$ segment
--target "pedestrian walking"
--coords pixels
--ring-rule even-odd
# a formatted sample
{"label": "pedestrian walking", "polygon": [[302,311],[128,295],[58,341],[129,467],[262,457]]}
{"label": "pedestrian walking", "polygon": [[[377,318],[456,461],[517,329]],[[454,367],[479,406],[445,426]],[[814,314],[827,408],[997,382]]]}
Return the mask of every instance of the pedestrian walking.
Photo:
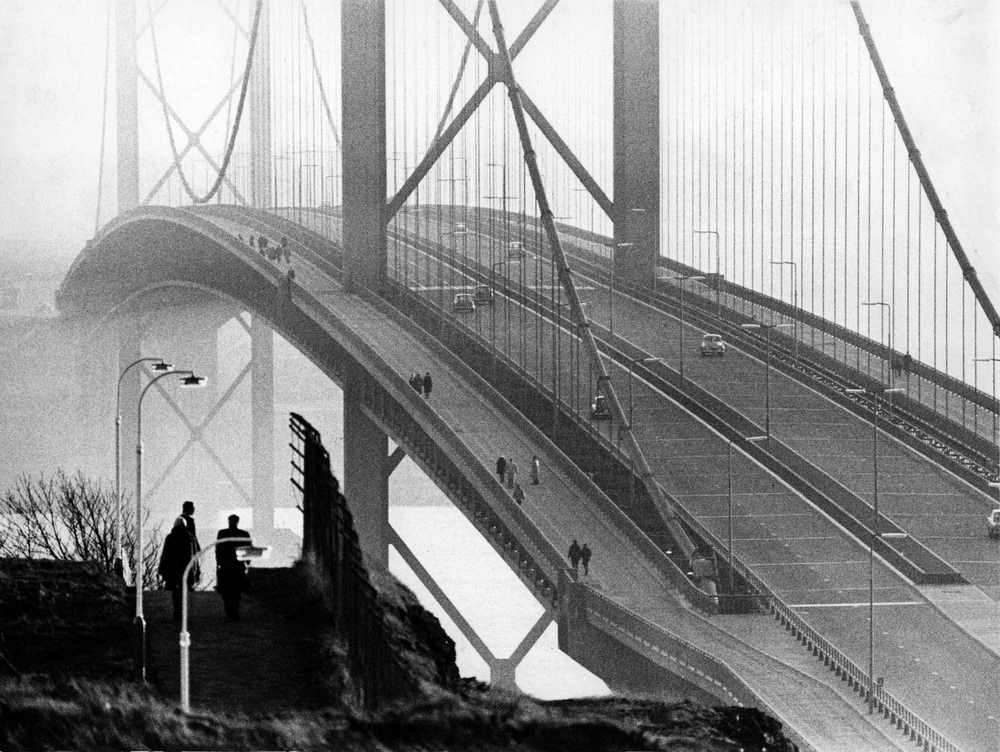
{"label": "pedestrian walking", "polygon": [[287,237],[282,236],[280,240],[279,250],[283,259],[286,263],[291,263],[291,254]]}
{"label": "pedestrian walking", "polygon": [[508,487],[512,488],[518,483],[518,466],[513,457],[508,462],[507,466],[508,478]]}
{"label": "pedestrian walking", "polygon": [[502,483],[504,482],[506,467],[507,462],[504,456],[500,455],[496,461],[496,471],[498,475],[500,482]]}
{"label": "pedestrian walking", "polygon": [[[167,590],[171,590],[174,622],[181,622],[182,579],[184,570],[194,555],[193,541],[189,533],[183,517],[177,517],[174,522],[171,532],[165,538],[157,572],[164,582]],[[194,587],[193,570],[188,576],[188,587]],[[137,581],[141,579],[141,572],[137,572]]]}
{"label": "pedestrian walking", "polygon": [[592,552],[587,543],[584,543],[580,551],[580,558],[583,568],[584,575],[589,575],[589,563],[591,559]]}
{"label": "pedestrian walking", "polygon": [[519,483],[515,483],[513,494],[513,498],[518,505],[522,505],[524,498],[524,491]]}
{"label": "pedestrian walking", "polygon": [[239,516],[231,513],[228,518],[228,527],[218,531],[217,540],[238,538],[244,542],[226,542],[217,544],[215,553],[217,568],[217,589],[222,597],[226,618],[230,621],[240,621],[239,608],[242,594],[246,588],[246,563],[237,558],[237,548],[253,545],[249,533],[238,528]]}
{"label": "pedestrian walking", "polygon": [[[200,553],[201,548],[196,531],[196,524],[194,519],[195,509],[194,501],[186,500],[182,504],[182,509],[181,518],[184,522],[188,533],[191,539],[194,554]],[[201,575],[200,564],[196,562],[192,569],[192,574],[195,583],[200,581]]]}
{"label": "pedestrian walking", "polygon": [[429,398],[432,388],[432,379],[431,375],[428,370],[424,375],[422,384],[423,388],[424,397]]}
{"label": "pedestrian walking", "polygon": [[537,455],[532,455],[530,470],[531,483],[534,485],[538,485],[539,481],[540,461]]}
{"label": "pedestrian walking", "polygon": [[568,554],[569,558],[574,574],[578,573],[577,572],[581,556],[581,549],[576,539],[574,538],[569,549]]}

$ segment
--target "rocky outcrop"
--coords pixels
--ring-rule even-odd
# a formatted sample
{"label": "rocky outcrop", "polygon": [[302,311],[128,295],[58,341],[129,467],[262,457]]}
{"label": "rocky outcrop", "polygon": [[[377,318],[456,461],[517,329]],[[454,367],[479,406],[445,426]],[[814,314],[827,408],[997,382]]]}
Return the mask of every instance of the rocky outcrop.
{"label": "rocky outcrop", "polygon": [[128,676],[131,652],[130,609],[122,583],[94,563],[44,560],[0,559],[0,651],[7,661],[0,661],[0,670],[94,677]]}

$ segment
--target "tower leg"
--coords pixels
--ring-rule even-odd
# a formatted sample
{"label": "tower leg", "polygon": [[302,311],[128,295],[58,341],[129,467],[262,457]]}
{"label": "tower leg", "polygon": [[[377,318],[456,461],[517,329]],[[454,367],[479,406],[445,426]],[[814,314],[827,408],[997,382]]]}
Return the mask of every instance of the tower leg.
{"label": "tower leg", "polygon": [[138,87],[138,78],[136,32],[136,0],[118,0],[116,8],[116,68],[117,90],[117,197],[119,213],[135,208],[139,203]]}
{"label": "tower leg", "polygon": [[385,20],[384,0],[343,0],[342,12],[343,207],[343,239],[347,290],[377,285],[385,272],[387,251],[384,212],[386,191]]}
{"label": "tower leg", "polygon": [[254,315],[250,326],[251,349],[252,490],[252,501],[254,512],[254,534],[264,539],[270,538],[274,527],[274,472],[275,468],[274,443],[274,334],[268,325]]}
{"label": "tower leg", "polygon": [[272,185],[271,94],[269,1],[264,0],[257,32],[257,40],[249,93],[249,108],[251,132],[250,198],[253,209],[267,209],[273,205]]}
{"label": "tower leg", "polygon": [[387,459],[388,440],[386,434],[374,424],[362,410],[360,401],[348,384],[343,398],[344,418],[344,492],[353,515],[362,550],[367,558],[377,562],[384,567],[388,567],[388,476],[385,470]]}
{"label": "tower leg", "polygon": [[655,268],[659,253],[659,13],[657,0],[614,0],[613,21],[613,53],[614,233],[615,239],[614,262],[616,278],[634,284],[651,286],[655,277]]}

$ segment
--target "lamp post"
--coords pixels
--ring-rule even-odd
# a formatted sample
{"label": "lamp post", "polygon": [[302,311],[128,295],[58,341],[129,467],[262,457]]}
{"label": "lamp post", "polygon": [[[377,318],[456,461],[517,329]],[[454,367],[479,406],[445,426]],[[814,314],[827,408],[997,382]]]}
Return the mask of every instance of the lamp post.
{"label": "lamp post", "polygon": [[785,323],[773,324],[758,323],[741,324],[741,328],[750,329],[764,329],[766,332],[766,358],[765,381],[765,434],[768,439],[770,438],[770,415],[771,411],[770,402],[770,374],[771,352],[771,330],[775,328],[782,328],[794,326],[791,324]]}
{"label": "lamp post", "polygon": [[645,363],[662,362],[662,358],[658,357],[639,357],[630,359],[628,369],[628,422],[630,430],[633,424],[633,401],[632,378],[634,365],[638,363]]}
{"label": "lamp post", "polygon": [[145,681],[145,623],[143,609],[143,532],[141,511],[142,507],[142,460],[143,456],[142,433],[142,403],[146,394],[153,385],[162,379],[171,376],[181,377],[182,386],[187,388],[203,386],[206,381],[204,377],[198,376],[189,370],[164,372],[150,380],[140,394],[137,407],[136,484],[136,548],[135,585],[135,619],[138,643],[138,674],[141,681]]}
{"label": "lamp post", "polygon": [[[729,575],[729,592],[732,597],[735,593],[734,562],[734,523],[733,510],[734,506],[733,483],[733,455],[734,440],[730,439],[729,443],[728,464],[728,541]],[[758,436],[742,437],[743,441],[750,443],[754,443],[767,440],[767,436],[760,435]]]}
{"label": "lamp post", "polygon": [[889,378],[885,380],[891,385],[893,380],[892,363],[892,358],[894,357],[893,346],[893,321],[891,304],[881,301],[871,301],[869,302],[862,302],[861,305],[870,309],[872,307],[882,307],[888,312],[889,324],[887,342],[889,352],[888,356],[889,374]]}
{"label": "lamp post", "polygon": [[797,317],[793,326],[794,352],[797,358],[799,354],[799,338],[797,329],[797,325],[801,317],[798,304],[797,289],[797,281],[796,262],[789,260],[782,260],[780,261],[770,261],[771,266],[790,266],[792,270],[791,278],[792,284],[792,306],[795,311]]}
{"label": "lamp post", "polygon": [[679,368],[680,378],[684,380],[684,292],[685,288],[684,283],[687,281],[700,281],[705,279],[704,275],[687,275],[685,276],[666,276],[661,279],[665,279],[677,281],[680,289],[680,315],[679,319],[680,341]]}
{"label": "lamp post", "polygon": [[238,561],[245,561],[249,559],[265,557],[269,551],[269,547],[253,547],[251,538],[242,536],[217,539],[194,554],[185,567],[180,582],[182,594],[181,624],[179,637],[180,653],[180,700],[182,712],[190,713],[190,692],[189,653],[191,642],[187,627],[188,605],[188,592],[187,581],[191,568],[208,550],[221,544],[238,544],[236,555]]}
{"label": "lamp post", "polygon": [[116,558],[114,564],[115,571],[122,577],[124,570],[123,529],[123,516],[121,486],[121,451],[120,447],[121,425],[121,389],[124,378],[128,371],[141,363],[152,362],[151,371],[162,373],[171,370],[173,366],[162,359],[157,357],[142,357],[131,363],[122,370],[118,378],[116,390],[115,453],[115,498],[116,504],[115,551]]}
{"label": "lamp post", "polygon": [[720,237],[718,231],[714,230],[693,230],[693,234],[709,234],[715,237],[716,252],[715,257],[716,293],[716,299],[717,317],[721,320],[722,317],[720,293],[722,276],[720,262]]}
{"label": "lamp post", "polygon": [[904,391],[902,388],[890,387],[879,387],[875,388],[858,388],[844,389],[847,394],[869,394],[874,398],[873,418],[872,422],[873,430],[873,492],[872,531],[869,541],[869,651],[868,674],[868,708],[870,714],[874,712],[874,641],[875,637],[874,614],[874,543],[876,538],[880,537],[879,528],[878,493],[878,406],[879,396]]}
{"label": "lamp post", "polygon": [[610,267],[609,308],[609,332],[612,343],[614,339],[614,312],[615,282],[616,274],[615,269],[616,265],[615,254],[615,249],[620,248],[633,248],[635,243],[629,242],[618,242],[620,243],[608,244],[608,246],[611,250]]}

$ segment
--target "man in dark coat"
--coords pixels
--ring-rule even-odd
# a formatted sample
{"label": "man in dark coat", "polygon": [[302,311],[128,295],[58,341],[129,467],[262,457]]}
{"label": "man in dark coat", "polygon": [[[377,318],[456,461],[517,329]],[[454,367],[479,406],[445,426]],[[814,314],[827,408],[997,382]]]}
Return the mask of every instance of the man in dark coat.
{"label": "man in dark coat", "polygon": [[568,553],[569,559],[573,569],[574,576],[577,572],[581,556],[581,549],[576,539],[573,539]]}
{"label": "man in dark coat", "polygon": [[[158,568],[158,573],[165,583],[166,588],[172,592],[173,619],[176,623],[181,621],[182,578],[184,570],[195,553],[192,541],[183,517],[178,517],[174,522],[171,532],[166,536]],[[189,588],[194,585],[193,571],[189,572],[188,583]]]}
{"label": "man in dark coat", "polygon": [[[196,554],[202,549],[196,533],[196,524],[194,519],[195,507],[193,501],[187,500],[182,503],[182,512],[181,517],[184,521],[188,532],[192,541],[193,551]],[[196,562],[192,569],[192,576],[195,584],[200,581],[201,575],[200,564]]]}
{"label": "man in dark coat", "polygon": [[229,621],[239,621],[239,607],[242,593],[246,586],[246,564],[237,558],[237,548],[252,545],[250,534],[238,528],[239,516],[232,513],[228,518],[229,527],[218,531],[217,540],[239,538],[242,542],[233,542],[217,543],[215,552],[217,567],[217,588],[222,597],[226,616]]}
{"label": "man in dark coat", "polygon": [[505,475],[506,467],[507,462],[504,456],[500,455],[496,461],[496,471],[501,483],[503,483]]}
{"label": "man in dark coat", "polygon": [[589,564],[592,553],[587,543],[584,543],[580,551],[580,557],[583,568],[584,575],[589,575]]}
{"label": "man in dark coat", "polygon": [[429,397],[431,393],[432,387],[432,379],[431,375],[428,370],[424,375],[422,384],[423,388],[424,396]]}

